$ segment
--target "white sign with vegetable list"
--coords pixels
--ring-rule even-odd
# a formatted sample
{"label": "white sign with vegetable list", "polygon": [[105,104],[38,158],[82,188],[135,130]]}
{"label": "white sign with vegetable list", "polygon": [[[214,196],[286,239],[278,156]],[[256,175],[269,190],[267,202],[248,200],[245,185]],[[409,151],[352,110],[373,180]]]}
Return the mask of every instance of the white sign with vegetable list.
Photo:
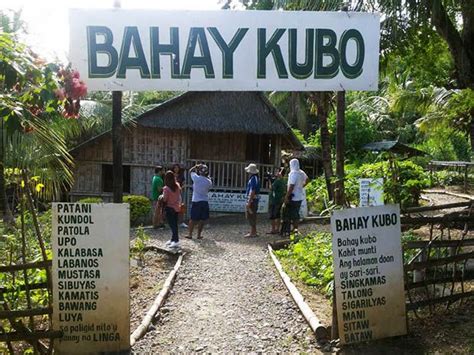
{"label": "white sign with vegetable list", "polygon": [[402,253],[401,244],[400,210],[398,205],[385,205],[385,206],[354,208],[334,212],[331,218],[331,226],[333,237],[333,254],[337,313],[339,336],[343,344],[353,343],[406,334],[406,319]]}
{"label": "white sign with vegetable list", "polygon": [[63,354],[81,353],[93,354],[97,353],[125,351],[129,350],[130,329],[129,312],[129,204],[102,204],[57,203],[53,205],[52,239],[53,251],[53,328],[63,331],[63,337],[55,341],[55,352]]}

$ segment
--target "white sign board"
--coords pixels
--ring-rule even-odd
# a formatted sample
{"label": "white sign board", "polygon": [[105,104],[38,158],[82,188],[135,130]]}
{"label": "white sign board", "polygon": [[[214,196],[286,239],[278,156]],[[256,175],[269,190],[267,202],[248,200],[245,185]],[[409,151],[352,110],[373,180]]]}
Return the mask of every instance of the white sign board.
{"label": "white sign board", "polygon": [[69,58],[73,69],[77,69],[90,91],[134,90],[215,91],[292,91],[376,90],[378,86],[380,14],[353,12],[266,11],[179,11],[115,9],[72,9],[69,14],[70,30],[70,47]]}
{"label": "white sign board", "polygon": [[54,342],[55,351],[62,354],[85,353],[96,353],[126,351],[130,349],[129,294],[129,204],[101,204],[53,203],[52,235],[53,255],[53,329],[64,331],[64,336]]}
{"label": "white sign board", "polygon": [[340,339],[343,344],[353,343],[406,334],[406,318],[400,219],[399,205],[385,205],[385,206],[357,208],[335,211],[331,218],[331,226],[333,237],[333,253],[338,325]]}
{"label": "white sign board", "polygon": [[374,206],[379,206],[384,204],[384,199],[383,192],[384,194],[383,185],[383,178],[373,179],[367,178],[359,179],[360,187],[360,200],[359,207]]}
{"label": "white sign board", "polygon": [[[213,192],[209,192],[209,205],[210,211],[217,212],[245,212],[247,200],[248,200],[247,195],[244,193]],[[261,194],[259,196],[259,201],[257,213],[267,213],[268,211],[269,195]]]}

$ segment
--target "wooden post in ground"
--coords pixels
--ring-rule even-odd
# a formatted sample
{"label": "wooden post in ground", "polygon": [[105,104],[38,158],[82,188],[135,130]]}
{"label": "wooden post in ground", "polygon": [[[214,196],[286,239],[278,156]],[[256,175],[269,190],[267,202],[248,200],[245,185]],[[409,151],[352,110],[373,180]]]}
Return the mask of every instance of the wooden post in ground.
{"label": "wooden post in ground", "polygon": [[[123,203],[123,140],[122,117],[122,91],[112,91],[112,144],[113,166],[113,203]],[[113,7],[117,9],[121,7],[121,0],[114,0]]]}
{"label": "wooden post in ground", "polygon": [[336,125],[336,176],[337,178],[335,188],[335,203],[340,206],[344,206],[344,174],[345,140],[345,91],[338,91],[337,94]]}
{"label": "wooden post in ground", "polygon": [[123,164],[122,160],[123,152],[123,140],[122,117],[122,91],[114,91],[112,94],[112,143],[113,165],[113,203],[122,203],[123,199]]}
{"label": "wooden post in ground", "polygon": [[337,311],[336,300],[336,295],[335,280],[334,282],[332,296],[332,318],[331,335],[331,339],[334,340],[339,338],[338,325]]}
{"label": "wooden post in ground", "polygon": [[464,193],[467,193],[468,191],[468,165],[467,163],[464,167]]}

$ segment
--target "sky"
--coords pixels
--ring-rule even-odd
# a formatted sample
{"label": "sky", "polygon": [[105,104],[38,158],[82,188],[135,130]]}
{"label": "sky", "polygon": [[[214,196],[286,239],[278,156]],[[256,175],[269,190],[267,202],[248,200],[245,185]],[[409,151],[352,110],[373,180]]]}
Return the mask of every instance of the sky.
{"label": "sky", "polygon": [[[35,51],[43,57],[49,60],[59,60],[63,62],[67,61],[67,54],[69,46],[68,13],[69,8],[112,8],[115,0],[1,0],[0,9],[12,9],[17,10],[22,9],[22,18],[26,23],[28,33],[24,39]],[[217,10],[221,8],[218,0],[121,0],[121,8],[128,8],[144,9],[148,8],[155,9],[180,10]]]}

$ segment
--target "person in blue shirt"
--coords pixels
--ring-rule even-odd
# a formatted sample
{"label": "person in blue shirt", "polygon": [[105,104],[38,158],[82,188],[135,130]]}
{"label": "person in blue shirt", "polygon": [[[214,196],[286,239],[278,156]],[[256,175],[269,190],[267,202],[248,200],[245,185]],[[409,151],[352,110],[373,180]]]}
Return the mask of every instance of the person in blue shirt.
{"label": "person in blue shirt", "polygon": [[246,195],[247,200],[246,207],[246,217],[249,222],[251,229],[250,233],[245,235],[246,238],[257,237],[257,214],[259,197],[260,187],[260,183],[258,174],[259,172],[257,168],[256,164],[250,164],[244,169],[249,175],[249,179],[247,184]]}

